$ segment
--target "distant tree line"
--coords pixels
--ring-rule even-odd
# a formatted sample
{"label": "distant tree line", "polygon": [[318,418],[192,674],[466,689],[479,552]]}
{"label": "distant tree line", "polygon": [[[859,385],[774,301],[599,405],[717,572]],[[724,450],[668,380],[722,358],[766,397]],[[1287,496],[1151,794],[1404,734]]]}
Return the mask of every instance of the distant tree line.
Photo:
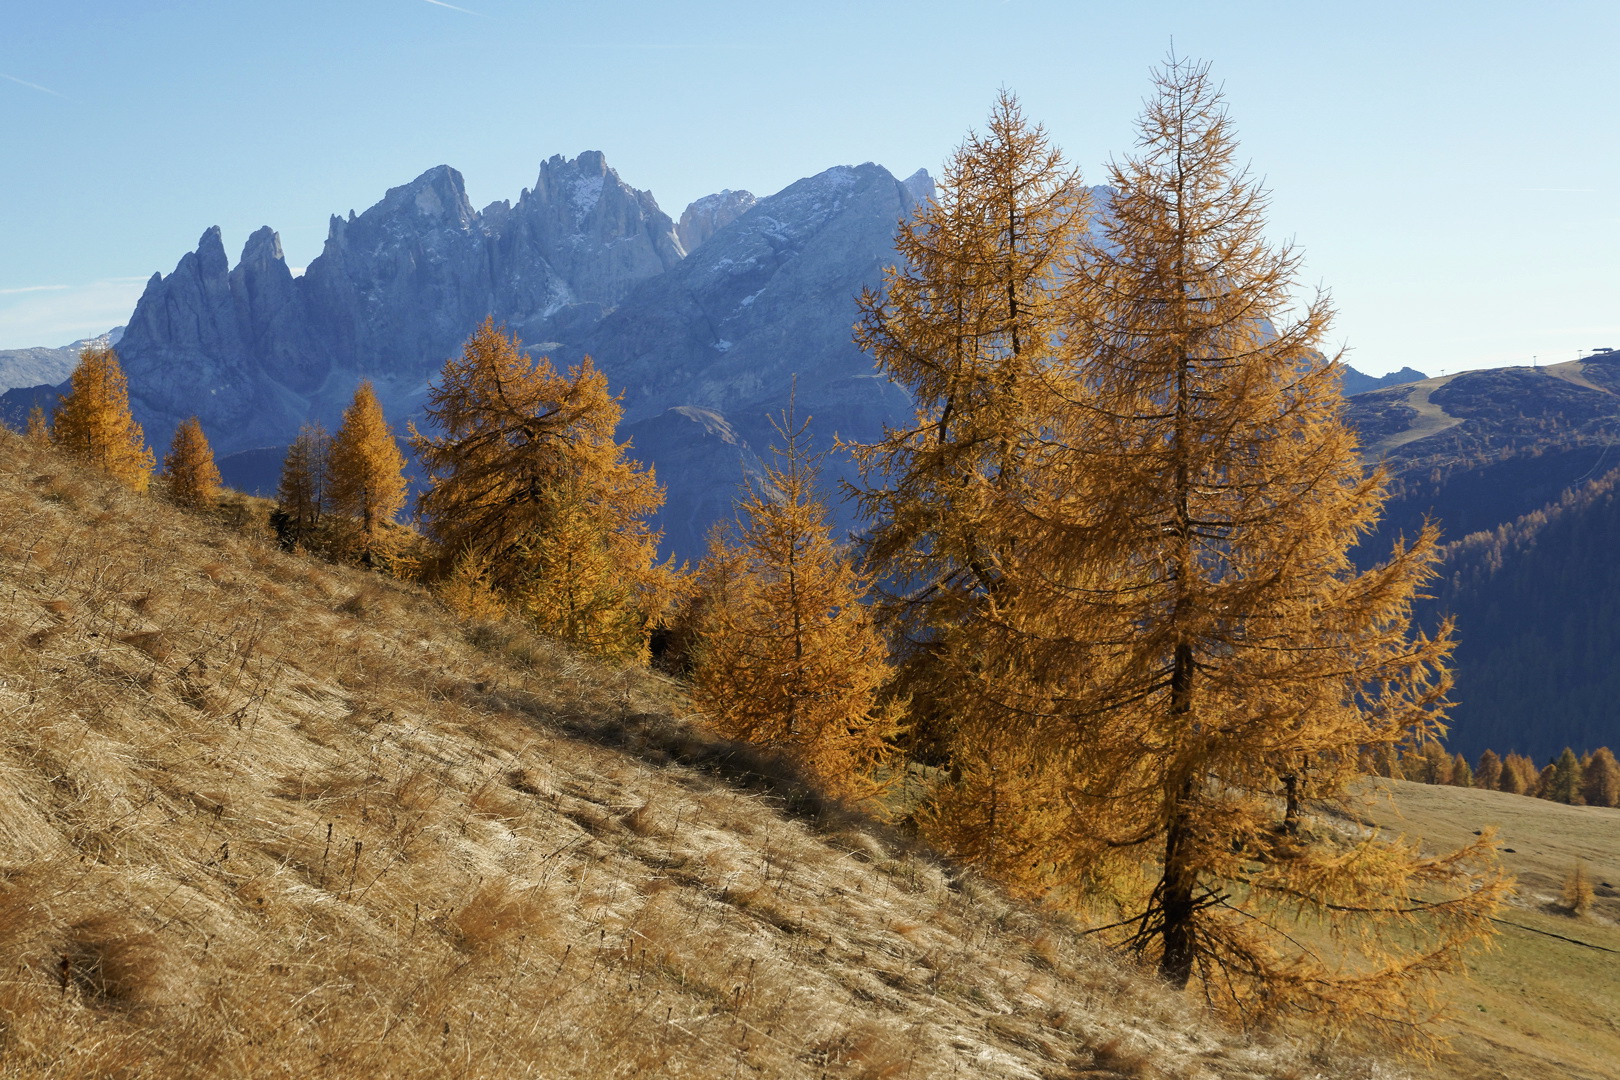
{"label": "distant tree line", "polygon": [[1530,756],[1510,752],[1503,757],[1487,748],[1472,767],[1462,753],[1448,753],[1438,741],[1430,741],[1419,747],[1369,756],[1368,768],[1377,775],[1429,784],[1476,788],[1530,796],[1567,804],[1607,807],[1620,807],[1620,766],[1607,746],[1579,756],[1568,747],[1538,770]]}

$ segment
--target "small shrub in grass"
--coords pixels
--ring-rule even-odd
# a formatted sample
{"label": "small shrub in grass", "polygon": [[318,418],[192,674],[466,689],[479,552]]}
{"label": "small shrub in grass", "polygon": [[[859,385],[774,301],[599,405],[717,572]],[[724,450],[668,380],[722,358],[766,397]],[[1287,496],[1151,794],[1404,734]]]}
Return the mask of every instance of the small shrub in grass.
{"label": "small shrub in grass", "polygon": [[1595,895],[1594,885],[1587,871],[1584,860],[1578,860],[1565,879],[1562,890],[1562,900],[1564,908],[1571,914],[1577,917],[1584,917],[1589,913],[1594,903]]}
{"label": "small shrub in grass", "polygon": [[183,1004],[177,999],[179,987],[175,959],[166,941],[151,929],[121,913],[103,912],[82,919],[70,927],[67,944],[61,957],[64,978],[86,996],[102,1004],[116,1006],[150,1006]]}
{"label": "small shrub in grass", "polygon": [[503,881],[493,881],[482,884],[463,907],[451,917],[457,947],[466,953],[481,954],[500,947],[539,924],[546,914],[530,890],[520,890]]}

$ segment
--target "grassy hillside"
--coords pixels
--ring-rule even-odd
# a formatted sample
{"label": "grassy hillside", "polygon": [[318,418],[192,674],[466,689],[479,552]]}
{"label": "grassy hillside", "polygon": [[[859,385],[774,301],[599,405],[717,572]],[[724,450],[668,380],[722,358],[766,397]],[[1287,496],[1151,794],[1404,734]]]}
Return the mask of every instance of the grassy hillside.
{"label": "grassy hillside", "polygon": [[783,767],[711,738],[681,716],[682,696],[649,674],[608,672],[505,629],[460,630],[422,593],[278,552],[238,524],[198,518],[110,487],[13,435],[0,433],[0,889],[0,1076],[630,1077],[1348,1077],[1390,1074],[1341,1050],[1236,1035],[1092,950],[1060,922],[1014,904],[859,820],[826,808]]}
{"label": "grassy hillside", "polygon": [[[1544,1077],[1562,1080],[1611,1080],[1620,1074],[1620,809],[1570,806],[1504,793],[1380,780],[1368,805],[1368,817],[1392,831],[1423,838],[1434,850],[1451,850],[1472,839],[1475,828],[1496,827],[1504,865],[1519,878],[1512,903],[1499,914],[1496,948],[1475,958],[1472,980],[1452,980],[1452,1018],[1443,1024],[1454,1052],[1435,1064],[1434,1075],[1467,1080],[1521,1080]],[[1577,860],[1584,860],[1597,887],[1594,908],[1585,918],[1574,918],[1560,906],[1562,883]]]}

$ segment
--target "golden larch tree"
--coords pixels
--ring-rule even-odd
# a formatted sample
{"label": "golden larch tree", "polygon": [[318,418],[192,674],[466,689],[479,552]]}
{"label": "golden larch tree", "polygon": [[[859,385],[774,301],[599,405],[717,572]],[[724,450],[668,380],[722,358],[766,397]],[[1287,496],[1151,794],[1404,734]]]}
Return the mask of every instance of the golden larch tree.
{"label": "golden larch tree", "polygon": [[1330,1022],[1358,1020],[1403,1033],[1427,1014],[1436,973],[1456,968],[1465,946],[1491,933],[1490,915],[1504,887],[1485,840],[1441,856],[1386,836],[1347,837],[1311,814],[1352,797],[1365,751],[1437,738],[1448,685],[1449,626],[1430,637],[1411,628],[1412,603],[1438,556],[1432,527],[1374,569],[1357,573],[1346,553],[1372,527],[1383,501],[1383,476],[1364,474],[1336,392],[1339,367],[1316,350],[1331,315],[1324,296],[1292,307],[1298,255],[1263,238],[1265,194],[1235,162],[1236,138],[1206,66],[1171,61],[1140,119],[1138,153],[1111,167],[1111,210],[1068,286],[1064,365],[1045,381],[1044,426],[1025,449],[1022,490],[993,507],[997,531],[1021,538],[1003,558],[1017,589],[996,595],[981,615],[986,652],[1000,658],[979,692],[1034,727],[1068,771],[1065,850],[1072,876],[1091,874],[1112,888],[1114,933],[1147,957],[1173,986],[1197,979],[1210,999],[1241,1013],[1298,1010]]}
{"label": "golden larch tree", "polygon": [[407,484],[404,474],[405,460],[369,381],[359,384],[352,403],[343,415],[342,424],[331,440],[329,462],[329,498],[333,511],[353,518],[356,524],[355,546],[360,563],[370,567],[385,553],[385,527],[393,522],[406,499]]}
{"label": "golden larch tree", "polygon": [[[625,573],[617,561],[623,551],[612,531],[615,523],[595,502],[597,494],[578,478],[560,478],[546,489],[547,510],[541,528],[518,543],[512,550],[512,563],[521,570],[509,593],[510,605],[538,629],[605,659],[625,663],[646,661],[652,617],[641,589],[648,583],[634,572]],[[657,599],[656,610],[662,610],[665,601]],[[657,593],[666,592],[661,581]]]}
{"label": "golden larch tree", "polygon": [[305,424],[286,452],[278,484],[277,503],[273,524],[282,543],[289,548],[308,545],[315,536],[326,508],[331,440],[322,424]]}
{"label": "golden larch tree", "polygon": [[817,487],[819,458],[808,453],[806,422],[796,423],[791,406],[774,425],[782,441],[760,481],[742,489],[736,521],[711,533],[709,553],[699,571],[700,611],[692,676],[693,700],[723,734],[791,752],[831,793],[853,802],[869,799],[880,792],[879,766],[889,754],[895,708],[878,704],[878,690],[889,673],[883,644],[862,601],[868,584],[852,565],[850,552],[833,538],[827,507]]}
{"label": "golden larch tree", "polygon": [[33,442],[42,444],[47,443],[51,440],[52,435],[50,423],[42,406],[36,402],[31,408],[27,418],[25,433],[26,437]]}
{"label": "golden larch tree", "polygon": [[1537,780],[1537,775],[1532,761],[1526,756],[1511,752],[1503,760],[1498,789],[1506,793],[1526,795],[1533,795]]}
{"label": "golden larch tree", "polygon": [[56,408],[52,422],[52,436],[57,446],[86,460],[104,472],[137,491],[147,490],[154,466],[154,455],[145,443],[143,431],[130,412],[126,377],[112,347],[85,349],[70,379],[70,388]]}
{"label": "golden larch tree", "polygon": [[1589,914],[1595,901],[1595,890],[1584,859],[1577,859],[1574,865],[1564,881],[1561,892],[1561,898],[1566,911],[1577,917],[1584,917]]}
{"label": "golden larch tree", "polygon": [[623,408],[589,358],[563,374],[546,358],[530,360],[517,339],[487,320],[466,342],[462,356],[448,359],[425,412],[437,435],[412,430],[411,442],[429,478],[418,509],[438,549],[437,576],[475,594],[484,589],[509,600],[541,629],[610,660],[645,660],[650,632],[671,599],[675,574],[656,559],[660,535],[645,521],[664,500],[652,473],[627,456],[628,445],[614,439]]}
{"label": "golden larch tree", "polygon": [[1587,805],[1609,807],[1620,805],[1620,767],[1609,748],[1603,746],[1594,752],[1583,768],[1583,798]]}
{"label": "golden larch tree", "polygon": [[197,417],[192,416],[177,426],[169,451],[164,457],[161,478],[164,491],[169,499],[179,505],[197,508],[213,506],[223,482],[212,451]]}
{"label": "golden larch tree", "polygon": [[979,708],[967,677],[990,661],[979,646],[976,616],[992,598],[1016,586],[1005,577],[1004,554],[1018,542],[989,509],[1018,490],[1027,444],[1042,424],[1034,407],[1063,335],[1062,285],[1090,215],[1086,191],[1041,127],[1027,122],[1014,96],[1001,93],[982,132],[971,133],[944,167],[935,198],[902,223],[895,241],[900,263],[886,271],[883,291],[862,294],[856,339],[885,375],[909,389],[916,406],[914,421],[853,452],[863,474],[857,503],[873,524],[865,539],[864,565],[878,586],[877,614],[894,650],[898,673],[892,692],[911,701],[910,753],[949,768],[955,783],[926,818],[932,835],[964,859],[1010,883],[1046,844],[1052,823],[1035,809],[1048,801],[1042,755],[1031,751],[1025,732],[1005,727],[1006,716]]}

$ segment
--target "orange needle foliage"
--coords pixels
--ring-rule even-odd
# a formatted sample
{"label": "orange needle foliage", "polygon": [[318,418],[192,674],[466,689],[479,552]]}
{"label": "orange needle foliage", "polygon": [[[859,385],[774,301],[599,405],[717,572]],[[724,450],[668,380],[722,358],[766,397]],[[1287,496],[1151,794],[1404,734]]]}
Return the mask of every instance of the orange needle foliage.
{"label": "orange needle foliage", "polygon": [[331,440],[329,494],[333,510],[354,518],[358,526],[357,545],[361,564],[371,567],[382,554],[384,527],[392,522],[405,501],[407,485],[403,473],[405,461],[369,380],[359,384],[351,406],[344,412],[342,424]]}
{"label": "orange needle foliage", "polygon": [[[983,220],[1017,220],[992,200],[1015,186],[946,185],[941,203],[900,238],[910,269],[892,272],[886,304],[870,302],[860,333],[885,369],[918,393],[919,424],[863,452],[884,485],[864,499],[882,517],[869,555],[891,582],[894,622],[953,695],[952,774],[922,818],[937,836],[1024,891],[1060,888],[1179,987],[1196,978],[1209,999],[1246,1016],[1291,1011],[1408,1034],[1432,1014],[1434,974],[1459,967],[1466,947],[1491,933],[1490,916],[1506,885],[1484,840],[1456,852],[1432,856],[1403,841],[1346,831],[1313,811],[1343,806],[1369,758],[1441,732],[1451,629],[1430,637],[1411,630],[1411,601],[1433,572],[1436,534],[1429,528],[1382,566],[1357,574],[1346,553],[1373,524],[1384,500],[1382,476],[1364,476],[1335,391],[1339,368],[1315,350],[1331,313],[1321,296],[1290,317],[1297,255],[1264,243],[1264,194],[1233,162],[1237,144],[1205,67],[1171,63],[1140,124],[1139,155],[1111,168],[1111,210],[1097,236],[1050,255],[1059,271],[1031,279],[1063,324],[1032,335],[1005,302],[1007,331],[991,337],[963,317],[961,274],[936,255],[963,198],[984,204]],[[993,149],[1030,143],[1020,124],[992,125]],[[989,342],[988,362],[963,363]]]}
{"label": "orange needle foliage", "polygon": [[197,418],[193,416],[177,426],[170,449],[163,462],[162,480],[169,499],[179,505],[199,508],[213,505],[221,485],[221,478],[210,446]]}
{"label": "orange needle foliage", "polygon": [[805,424],[795,424],[790,410],[775,427],[784,442],[759,486],[746,488],[739,502],[740,517],[731,530],[716,528],[699,575],[698,645],[693,667],[693,699],[719,730],[732,737],[789,750],[834,795],[854,802],[872,798],[883,789],[874,773],[888,755],[894,710],[877,706],[876,693],[888,674],[884,647],[861,601],[867,586],[831,535],[827,509],[817,490],[817,459],[805,452]]}
{"label": "orange needle foliage", "polygon": [[154,465],[154,455],[146,445],[140,425],[131,416],[126,379],[113,348],[91,348],[84,351],[70,381],[70,390],[56,408],[52,424],[52,436],[58,446],[87,460],[112,477],[138,491],[147,491]]}
{"label": "orange needle foliage", "polygon": [[51,438],[51,427],[42,407],[37,403],[30,409],[25,430],[26,437],[37,443],[44,444],[49,442]]}
{"label": "orange needle foliage", "polygon": [[1173,985],[1198,977],[1210,998],[1243,1011],[1295,1009],[1334,1021],[1357,1019],[1399,1032],[1431,1011],[1434,973],[1459,966],[1464,946],[1491,933],[1490,916],[1504,888],[1485,842],[1435,857],[1404,843],[1309,824],[1307,810],[1342,803],[1362,774],[1362,749],[1430,738],[1441,730],[1451,628],[1430,637],[1411,629],[1411,605],[1438,557],[1431,527],[1377,568],[1357,574],[1346,553],[1378,518],[1384,478],[1364,475],[1336,393],[1337,367],[1315,351],[1332,312],[1321,295],[1288,318],[1298,256],[1264,242],[1264,193],[1234,162],[1236,140],[1205,66],[1171,63],[1140,123],[1139,154],[1111,168],[1112,212],[1075,280],[1068,369],[1054,374],[1044,436],[1031,447],[1033,484],[1005,509],[1025,540],[1015,556],[1019,593],[990,613],[998,649],[1026,679],[985,689],[1068,757],[1075,870],[1133,851],[1141,886],[1116,877],[1123,931]]}
{"label": "orange needle foliage", "polygon": [[929,837],[1023,895],[1042,893],[1057,825],[1051,814],[1055,781],[1046,756],[1005,728],[1005,716],[979,707],[962,673],[997,679],[998,661],[983,649],[978,614],[1008,584],[1002,563],[1019,538],[993,511],[1000,493],[1021,488],[1025,450],[1040,421],[1036,410],[1041,373],[1052,366],[1063,335],[1062,279],[1075,254],[1089,211],[1084,189],[1040,127],[1027,124],[1015,99],[1003,92],[993,109],[985,133],[972,133],[944,167],[937,198],[901,227],[896,242],[903,266],[887,271],[884,294],[864,293],[856,338],[886,374],[909,389],[918,408],[914,422],[854,451],[866,486],[856,492],[863,512],[873,520],[864,555],[879,587],[877,609],[894,646],[899,670],[892,692],[911,701],[910,750],[923,759],[950,767],[952,780],[923,820]]}
{"label": "orange needle foliage", "polygon": [[629,444],[614,441],[622,407],[588,357],[564,376],[545,358],[531,361],[518,341],[488,320],[468,339],[461,357],[448,360],[425,412],[441,436],[412,431],[412,445],[429,475],[429,486],[419,499],[419,509],[440,550],[437,573],[471,594],[492,595],[525,614],[540,629],[610,660],[645,660],[650,630],[668,605],[674,583],[673,569],[655,561],[660,534],[648,529],[645,519],[662,505],[663,496],[651,472],[625,456]]}

